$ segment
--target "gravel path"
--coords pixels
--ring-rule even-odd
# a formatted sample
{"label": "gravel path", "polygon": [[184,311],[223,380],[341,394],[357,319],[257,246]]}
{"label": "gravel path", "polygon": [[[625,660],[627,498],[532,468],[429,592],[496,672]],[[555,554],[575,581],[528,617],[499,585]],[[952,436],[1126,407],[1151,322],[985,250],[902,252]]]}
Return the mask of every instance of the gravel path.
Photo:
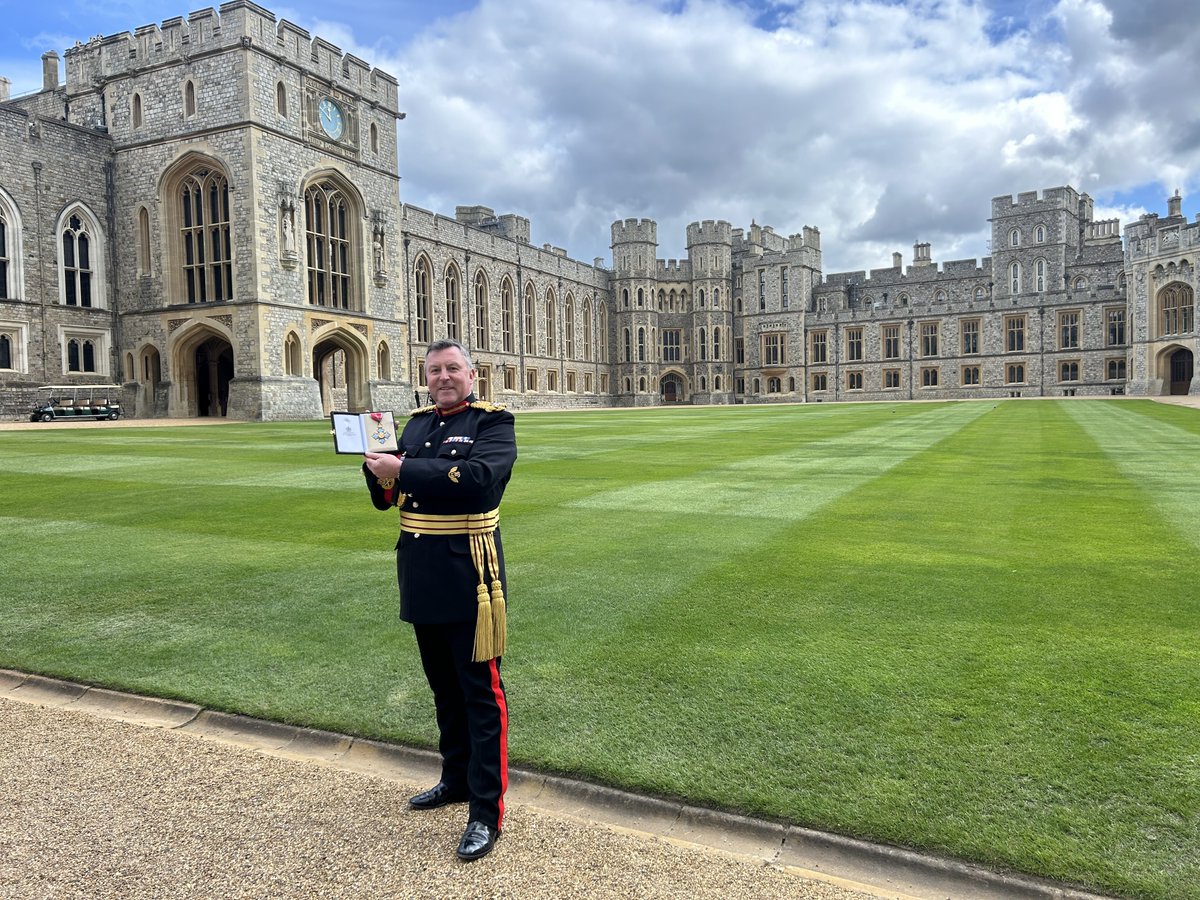
{"label": "gravel path", "polygon": [[808,900],[862,900],[870,895],[819,882],[756,861],[581,822],[519,805],[507,811],[505,831],[491,856],[470,865],[459,862],[453,852],[465,823],[462,806],[420,813],[407,810],[407,796],[426,785],[403,784],[307,762],[287,760],[177,732],[110,721],[89,714],[0,698],[0,898],[309,898],[419,897],[490,898],[804,898]]}

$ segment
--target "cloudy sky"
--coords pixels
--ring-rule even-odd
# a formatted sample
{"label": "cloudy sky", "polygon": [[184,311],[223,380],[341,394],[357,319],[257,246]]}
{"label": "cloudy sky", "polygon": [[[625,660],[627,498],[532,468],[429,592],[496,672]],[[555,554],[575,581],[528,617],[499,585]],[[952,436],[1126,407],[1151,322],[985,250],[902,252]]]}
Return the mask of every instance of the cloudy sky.
{"label": "cloudy sky", "polygon": [[[399,123],[402,200],[451,216],[458,204],[480,204],[531,218],[533,243],[561,245],[575,259],[610,258],[610,224],[616,218],[649,217],[657,220],[660,257],[683,257],[688,222],[722,218],[741,228],[757,221],[787,235],[811,224],[821,229],[826,272],[890,266],[893,250],[910,259],[914,242],[930,242],[936,261],[987,256],[989,201],[993,196],[1069,184],[1094,196],[1098,218],[1120,217],[1123,225],[1145,211],[1166,214],[1166,196],[1180,188],[1186,214],[1194,215],[1200,184],[1200,5],[1194,0],[515,0],[257,1],[266,8],[398,77],[405,120]],[[41,87],[41,52],[182,15],[199,6],[161,0],[0,0],[0,70],[17,94]]]}

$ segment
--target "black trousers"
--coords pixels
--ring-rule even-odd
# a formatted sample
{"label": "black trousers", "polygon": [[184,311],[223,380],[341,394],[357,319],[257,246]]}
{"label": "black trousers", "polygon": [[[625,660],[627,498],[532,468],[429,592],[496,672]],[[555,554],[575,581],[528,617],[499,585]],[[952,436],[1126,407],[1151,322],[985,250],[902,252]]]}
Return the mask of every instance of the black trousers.
{"label": "black trousers", "polygon": [[507,787],[507,747],[508,711],[498,658],[482,663],[472,661],[475,623],[413,625],[424,670],[433,693],[440,736],[439,747],[442,758],[442,781],[453,790],[467,789],[470,799],[469,821],[480,821],[496,829],[501,829],[504,809],[503,797]]}

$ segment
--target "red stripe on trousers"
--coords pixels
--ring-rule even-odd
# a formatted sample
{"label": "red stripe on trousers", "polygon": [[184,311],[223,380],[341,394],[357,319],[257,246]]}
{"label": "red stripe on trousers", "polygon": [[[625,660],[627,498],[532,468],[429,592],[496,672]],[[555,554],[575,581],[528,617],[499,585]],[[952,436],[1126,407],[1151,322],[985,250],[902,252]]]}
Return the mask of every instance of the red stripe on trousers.
{"label": "red stripe on trousers", "polygon": [[500,763],[501,791],[498,803],[498,813],[497,830],[501,828],[504,812],[504,795],[507,790],[508,781],[507,758],[507,747],[508,713],[505,694],[501,685],[498,660],[494,658],[489,663],[491,686],[500,714]]}

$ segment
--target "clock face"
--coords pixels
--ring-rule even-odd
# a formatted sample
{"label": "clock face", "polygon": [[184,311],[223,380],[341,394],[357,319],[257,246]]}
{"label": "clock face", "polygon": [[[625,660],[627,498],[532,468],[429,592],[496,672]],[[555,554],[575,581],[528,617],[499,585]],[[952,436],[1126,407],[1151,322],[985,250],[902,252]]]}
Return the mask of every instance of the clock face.
{"label": "clock face", "polygon": [[341,109],[331,98],[324,98],[320,101],[318,109],[320,124],[325,133],[335,140],[341,139],[345,129],[345,123]]}

